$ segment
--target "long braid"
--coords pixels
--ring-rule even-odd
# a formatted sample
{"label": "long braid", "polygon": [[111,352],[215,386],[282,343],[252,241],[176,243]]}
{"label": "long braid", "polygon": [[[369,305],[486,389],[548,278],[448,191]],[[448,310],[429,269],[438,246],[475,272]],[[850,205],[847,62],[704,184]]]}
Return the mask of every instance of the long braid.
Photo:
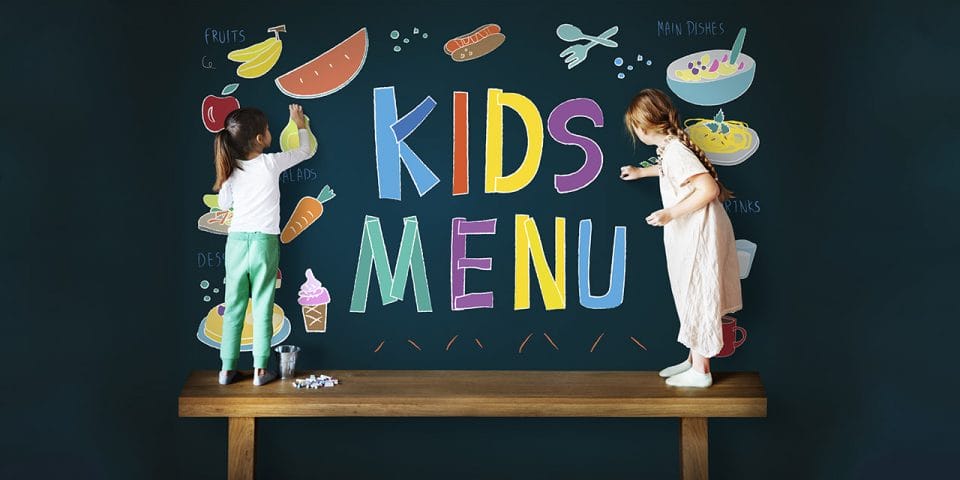
{"label": "long braid", "polygon": [[693,152],[717,183],[720,191],[717,196],[721,202],[733,197],[733,192],[728,189],[720,182],[716,169],[703,150],[691,140],[689,136],[681,127],[678,113],[667,95],[658,89],[649,88],[640,91],[633,99],[624,115],[624,121],[631,138],[635,140],[634,134],[639,135],[638,131],[643,130],[663,133],[677,137],[685,146]]}
{"label": "long braid", "polygon": [[690,150],[697,156],[703,166],[707,169],[711,176],[716,181],[720,191],[718,197],[721,202],[734,197],[733,192],[726,187],[720,180],[714,165],[710,161],[704,151],[695,143],[690,138],[686,131],[679,126],[679,119],[675,110],[670,112],[669,117],[670,125],[666,129],[666,133],[676,137]]}

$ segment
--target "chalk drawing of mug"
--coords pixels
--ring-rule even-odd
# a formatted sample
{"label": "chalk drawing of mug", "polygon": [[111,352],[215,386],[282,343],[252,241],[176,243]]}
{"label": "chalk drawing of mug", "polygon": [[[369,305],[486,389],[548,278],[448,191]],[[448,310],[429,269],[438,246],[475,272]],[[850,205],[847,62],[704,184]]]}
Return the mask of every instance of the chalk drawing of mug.
{"label": "chalk drawing of mug", "polygon": [[736,348],[740,347],[747,338],[747,332],[743,327],[737,326],[737,319],[725,314],[722,318],[722,328],[723,346],[721,351],[715,356],[719,358],[731,356],[735,352]]}

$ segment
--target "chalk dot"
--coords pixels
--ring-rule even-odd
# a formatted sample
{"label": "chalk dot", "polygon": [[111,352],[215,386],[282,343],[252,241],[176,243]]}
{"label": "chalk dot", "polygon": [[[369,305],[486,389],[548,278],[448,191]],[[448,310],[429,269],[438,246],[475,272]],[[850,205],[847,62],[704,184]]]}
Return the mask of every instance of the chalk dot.
{"label": "chalk dot", "polygon": [[205,302],[209,302],[211,299],[211,297],[209,296],[204,296],[203,299]]}
{"label": "chalk dot", "polygon": [[619,79],[623,79],[625,78],[625,74],[621,72],[622,73],[618,73],[617,78]]}
{"label": "chalk dot", "polygon": [[204,280],[200,282],[200,287],[203,289],[207,289],[210,285],[210,283],[206,280]]}
{"label": "chalk dot", "polygon": [[399,46],[394,46],[393,51],[395,52],[399,52],[401,51],[401,47]]}
{"label": "chalk dot", "polygon": [[426,39],[427,37],[428,39],[428,35],[427,33],[423,33],[422,38]]}
{"label": "chalk dot", "polygon": [[614,60],[614,65],[618,66],[622,66],[623,64],[623,59],[620,57],[616,57]]}
{"label": "chalk dot", "polygon": [[643,56],[642,55],[638,55],[637,57],[637,61],[641,61],[643,60]]}
{"label": "chalk dot", "polygon": [[399,38],[400,35],[398,31],[397,30],[393,30],[390,34],[390,38],[395,40]]}
{"label": "chalk dot", "polygon": [[403,41],[403,43],[409,43],[409,38],[404,38]]}
{"label": "chalk dot", "polygon": [[213,291],[214,294],[219,293],[219,288],[214,288]]}
{"label": "chalk dot", "polygon": [[652,61],[650,60],[648,60],[645,62],[647,66],[648,66],[652,65]]}
{"label": "chalk dot", "polygon": [[633,68],[633,65],[628,65],[627,68],[627,70],[631,70],[632,72]]}

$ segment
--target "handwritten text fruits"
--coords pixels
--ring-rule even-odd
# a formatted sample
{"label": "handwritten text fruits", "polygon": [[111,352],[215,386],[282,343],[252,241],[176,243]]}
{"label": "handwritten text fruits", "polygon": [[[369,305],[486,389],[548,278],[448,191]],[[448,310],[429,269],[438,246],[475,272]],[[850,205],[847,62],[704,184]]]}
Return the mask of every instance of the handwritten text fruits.
{"label": "handwritten text fruits", "polygon": [[248,47],[231,51],[227,56],[229,60],[242,63],[237,69],[237,75],[242,78],[251,79],[260,77],[267,73],[276,63],[282,51],[282,42],[279,36],[279,32],[285,32],[285,25],[280,25],[266,30],[276,36]]}
{"label": "handwritten text fruits", "polygon": [[235,91],[238,85],[236,84],[230,84],[225,87],[222,92],[222,96],[209,95],[204,98],[202,104],[202,118],[205,128],[212,133],[216,133],[224,129],[224,122],[228,114],[235,110],[240,108],[239,101],[229,94]]}
{"label": "handwritten text fruits", "polygon": [[306,63],[277,78],[275,82],[281,92],[288,96],[300,99],[308,99],[317,98],[334,93],[349,84],[362,68],[365,62],[368,48],[368,38],[366,28],[363,28],[327,51]]}

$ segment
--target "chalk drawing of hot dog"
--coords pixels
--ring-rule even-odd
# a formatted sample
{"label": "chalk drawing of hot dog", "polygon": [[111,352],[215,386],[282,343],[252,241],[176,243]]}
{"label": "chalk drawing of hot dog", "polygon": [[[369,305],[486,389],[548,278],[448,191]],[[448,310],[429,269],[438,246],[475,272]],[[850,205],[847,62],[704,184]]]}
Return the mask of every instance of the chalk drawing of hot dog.
{"label": "chalk drawing of hot dog", "polygon": [[506,37],[501,33],[500,26],[496,24],[486,24],[467,34],[453,38],[447,41],[444,46],[444,50],[446,54],[450,55],[453,60],[459,62],[474,60],[483,56],[495,50],[504,42]]}

